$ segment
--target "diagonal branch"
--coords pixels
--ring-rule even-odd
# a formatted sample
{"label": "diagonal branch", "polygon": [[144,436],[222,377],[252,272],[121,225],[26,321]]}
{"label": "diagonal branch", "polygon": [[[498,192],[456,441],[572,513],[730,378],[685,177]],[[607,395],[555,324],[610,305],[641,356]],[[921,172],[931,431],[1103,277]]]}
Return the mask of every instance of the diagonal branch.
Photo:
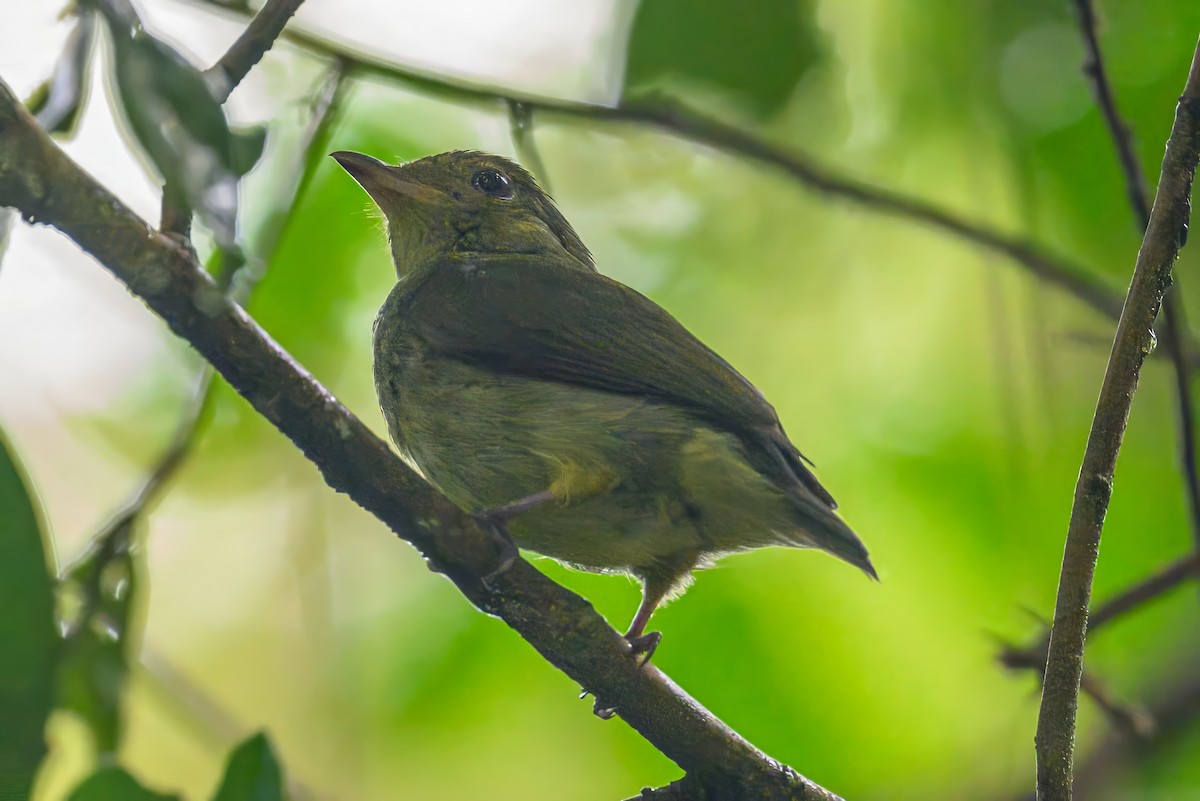
{"label": "diagonal branch", "polygon": [[[1091,0],[1074,0],[1087,53],[1084,72],[1088,75],[1111,137],[1125,180],[1127,193],[1139,230],[1144,231],[1149,222],[1150,208],[1146,183],[1133,145],[1130,126],[1123,119],[1117,107],[1115,96],[1108,78],[1097,35],[1097,22]],[[1177,286],[1174,291],[1168,291],[1163,300],[1163,324],[1164,342],[1174,373],[1179,431],[1179,457],[1183,471],[1185,495],[1188,501],[1193,537],[1196,547],[1200,551],[1200,475],[1197,471],[1197,451],[1194,409],[1185,343],[1190,340],[1182,304],[1178,302],[1180,291]]]}
{"label": "diagonal branch", "polygon": [[[682,139],[743,157],[783,172],[810,190],[873,211],[924,224],[1012,260],[1039,279],[1063,289],[1113,320],[1119,317],[1122,300],[1118,292],[1082,266],[1049,253],[1034,242],[993,229],[949,212],[925,200],[843,175],[804,154],[780,148],[740,128],[681,105],[605,105],[556,99],[449,78],[353,50],[351,46],[289,27],[281,36],[317,57],[345,60],[356,74],[399,83],[445,99],[472,104],[517,104],[527,116],[539,111],[597,122],[632,123],[659,129]],[[227,7],[212,0],[188,0],[212,10],[233,10],[248,14],[244,6]]]}
{"label": "diagonal branch", "polygon": [[1171,277],[1171,269],[1186,234],[1193,177],[1200,151],[1200,48],[1198,44],[1167,144],[1156,197],[1128,294],[1118,325],[1078,478],[1062,564],[1036,736],[1038,798],[1044,801],[1068,801],[1071,797],[1074,733],[1086,635],[1087,615],[1102,528],[1111,495],[1115,467],[1140,369],[1153,344],[1152,328]]}
{"label": "diagonal branch", "polygon": [[267,0],[254,16],[248,26],[224,55],[206,74],[210,79],[219,102],[224,102],[229,95],[272,46],[283,30],[286,24],[305,0]]}
{"label": "diagonal branch", "polygon": [[642,667],[624,639],[585,600],[552,581],[520,558],[503,567],[504,546],[407,468],[385,444],[294,361],[211,281],[191,252],[156,232],[68,158],[40,129],[7,87],[0,81],[0,206],[16,206],[27,221],[52,225],[73,239],[167,322],[174,332],[189,342],[244,397],[313,461],[331,487],[348,495],[418,549],[433,569],[446,575],[479,609],[505,620],[544,657],[612,709],[715,798],[830,801],[838,797],[767,756],[711,714],[651,664]]}

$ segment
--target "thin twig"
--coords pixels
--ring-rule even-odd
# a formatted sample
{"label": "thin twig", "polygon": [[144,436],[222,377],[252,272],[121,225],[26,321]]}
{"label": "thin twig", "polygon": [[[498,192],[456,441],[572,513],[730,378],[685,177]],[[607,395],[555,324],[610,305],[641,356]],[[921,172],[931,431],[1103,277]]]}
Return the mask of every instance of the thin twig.
{"label": "thin twig", "polygon": [[532,108],[517,101],[510,100],[507,104],[510,122],[511,136],[519,158],[531,171],[546,194],[552,194],[548,172],[542,159],[534,137]]}
{"label": "thin twig", "polygon": [[[1119,318],[1122,296],[1104,281],[1079,265],[1049,253],[1033,241],[1001,232],[958,216],[930,202],[840,174],[808,156],[769,144],[751,133],[681,105],[624,105],[613,107],[591,103],[559,100],[450,78],[354,51],[353,47],[289,27],[281,36],[318,57],[344,59],[356,74],[397,82],[445,99],[469,103],[518,104],[530,110],[600,122],[635,123],[659,129],[685,140],[739,156],[782,171],[812,191],[849,202],[869,210],[919,222],[1007,257],[1042,280],[1065,290],[1108,317]],[[184,0],[211,9],[247,13],[243,8],[222,6],[213,0]]]}
{"label": "thin twig", "polygon": [[[1190,371],[1185,344],[1190,341],[1183,305],[1178,302],[1181,292],[1176,278],[1175,285],[1164,297],[1162,314],[1164,346],[1173,368],[1179,431],[1179,459],[1181,463],[1194,543],[1200,551],[1200,475],[1197,470],[1197,446]],[[1074,0],[1087,55],[1083,71],[1088,76],[1111,137],[1125,179],[1126,189],[1139,231],[1143,232],[1148,224],[1150,211],[1149,195],[1143,173],[1133,145],[1130,127],[1120,114],[1108,76],[1097,35],[1097,21],[1091,0]]]}
{"label": "thin twig", "polygon": [[1181,464],[1184,483],[1184,493],[1188,503],[1194,546],[1200,553],[1200,473],[1197,468],[1198,449],[1191,378],[1191,366],[1185,343],[1190,341],[1184,306],[1180,301],[1182,294],[1177,284],[1167,290],[1163,303],[1163,331],[1167,354],[1173,370],[1179,431],[1178,438],[1178,458]]}
{"label": "thin twig", "polygon": [[348,495],[422,552],[431,567],[447,576],[480,610],[504,620],[550,662],[611,708],[668,758],[727,801],[755,798],[767,801],[830,801],[838,797],[767,756],[689,697],[653,664],[644,665],[630,652],[628,643],[585,600],[546,577],[521,558],[506,560],[509,549],[412,472],[378,436],[348,411],[217,288],[192,255],[152,229],[61,151],[0,81],[0,204],[19,208],[25,218],[56,227],[94,257],[204,356],[255,409],[290,438],[319,469],[330,486]]}
{"label": "thin twig", "polygon": [[[1156,723],[1146,711],[1138,705],[1119,701],[1109,693],[1104,683],[1086,668],[1081,675],[1081,691],[1090,697],[1119,729],[1136,736],[1147,736],[1154,731]],[[1039,653],[1033,649],[1019,649],[1005,645],[997,658],[1003,666],[1011,670],[1030,670],[1038,676],[1039,684],[1044,680],[1045,660],[1045,647]]]}
{"label": "thin twig", "polygon": [[[1189,579],[1200,579],[1200,553],[1193,552],[1173,562],[1149,577],[1143,579],[1111,598],[1089,614],[1087,629],[1088,636],[1094,635],[1104,626],[1160,597]],[[1022,649],[1008,644],[1002,648],[998,658],[1005,667],[1016,669],[1029,668],[1041,670],[1045,667],[1049,638],[1048,633]]]}
{"label": "thin twig", "polygon": [[[1087,636],[1093,636],[1104,626],[1160,597],[1189,579],[1200,579],[1200,553],[1193,552],[1173,562],[1154,574],[1137,582],[1099,606],[1096,610],[1089,614],[1087,625]],[[997,657],[1005,667],[1015,669],[1031,668],[1040,671],[1045,667],[1049,638],[1048,633],[1022,649],[1006,644]]]}
{"label": "thin twig", "polygon": [[1036,736],[1038,798],[1044,801],[1066,801],[1070,798],[1075,726],[1087,625],[1087,615],[1101,533],[1112,490],[1112,479],[1140,369],[1153,344],[1152,329],[1187,225],[1192,181],[1200,149],[1200,47],[1198,43],[1166,149],[1158,190],[1125,305],[1122,310],[1078,478],[1062,564]]}
{"label": "thin twig", "polygon": [[1081,689],[1106,715],[1114,727],[1131,735],[1139,737],[1149,737],[1154,733],[1157,724],[1146,709],[1137,703],[1123,702],[1114,698],[1104,683],[1091,672],[1085,669],[1081,675]]}
{"label": "thin twig", "polygon": [[1200,579],[1200,553],[1193,553],[1178,560],[1157,573],[1132,586],[1100,607],[1090,620],[1088,629],[1090,633],[1130,612],[1159,597],[1188,579]]}
{"label": "thin twig", "polygon": [[1110,134],[1125,180],[1127,195],[1140,229],[1144,230],[1149,221],[1150,207],[1144,176],[1132,142],[1131,129],[1125,122],[1117,107],[1115,96],[1108,78],[1097,35],[1097,22],[1091,0],[1074,0],[1086,53],[1086,59],[1083,69],[1089,80]]}
{"label": "thin twig", "polygon": [[218,62],[206,72],[218,101],[223,103],[234,89],[272,46],[289,20],[305,0],[267,0],[254,16],[248,26]]}

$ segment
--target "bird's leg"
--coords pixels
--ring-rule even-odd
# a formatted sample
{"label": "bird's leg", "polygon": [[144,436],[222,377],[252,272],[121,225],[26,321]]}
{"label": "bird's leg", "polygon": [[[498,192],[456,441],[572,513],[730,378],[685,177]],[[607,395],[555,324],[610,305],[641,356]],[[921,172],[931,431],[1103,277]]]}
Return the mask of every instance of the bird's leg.
{"label": "bird's leg", "polygon": [[554,499],[554,494],[549,490],[543,490],[511,502],[477,512],[471,514],[477,523],[500,541],[501,549],[498,559],[498,567],[486,576],[485,580],[506,570],[519,557],[519,551],[507,530],[507,522],[522,513],[537,507],[546,502]]}
{"label": "bird's leg", "polygon": [[610,491],[619,483],[619,477],[613,470],[594,466],[586,469],[570,460],[560,465],[560,474],[548,488],[510,502],[476,512],[472,514],[480,524],[503,539],[506,544],[500,568],[494,574],[507,568],[517,556],[517,549],[507,531],[507,524],[509,520],[551,501],[557,501],[565,505],[571,502]]}
{"label": "bird's leg", "polygon": [[643,595],[641,603],[624,637],[629,642],[633,654],[642,656],[640,665],[649,661],[661,640],[662,636],[659,632],[646,633],[645,630],[653,614],[664,598],[674,590],[686,585],[686,579],[690,571],[698,564],[700,552],[688,549],[656,562],[651,568],[635,573],[643,581]]}
{"label": "bird's leg", "polygon": [[[663,598],[670,590],[674,583],[671,578],[639,576],[643,582],[643,599],[624,638],[629,643],[632,655],[638,657],[638,668],[642,667],[650,660],[662,637],[660,632],[645,633],[645,629],[653,613]],[[595,700],[593,711],[596,716],[605,720],[612,718],[617,713],[617,708],[604,703],[598,696]],[[585,689],[579,698],[585,697],[588,693]]]}
{"label": "bird's leg", "polygon": [[552,490],[546,489],[507,503],[478,512],[477,516],[486,518],[499,523],[504,523],[520,514],[533,509],[549,501],[554,500],[555,496]]}
{"label": "bird's leg", "polygon": [[649,662],[662,638],[661,632],[644,632],[654,612],[670,589],[673,583],[672,581],[648,577],[644,579],[642,600],[630,626],[624,637],[630,645],[634,655],[642,655],[641,664]]}

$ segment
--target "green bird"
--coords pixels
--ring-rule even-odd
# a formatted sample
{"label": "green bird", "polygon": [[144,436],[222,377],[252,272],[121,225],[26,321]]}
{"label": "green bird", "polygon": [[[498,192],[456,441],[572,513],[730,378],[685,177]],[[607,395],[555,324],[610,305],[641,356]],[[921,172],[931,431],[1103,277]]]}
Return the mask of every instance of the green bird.
{"label": "green bird", "polygon": [[448,152],[394,167],[357,152],[332,154],[383,211],[398,279],[374,322],[374,376],[381,409],[395,444],[408,463],[457,506],[505,528],[516,545],[585,570],[630,574],[642,581],[644,597],[625,636],[636,652],[651,654],[661,635],[644,631],[656,607],[688,586],[693,572],[725,554],[773,545],[820,548],[877,577],[863,543],[835,513],[836,504],[785,434],[776,412],[753,385],[652,300],[595,270],[591,255],[572,227],[527,171],[505,158],[477,152]]}

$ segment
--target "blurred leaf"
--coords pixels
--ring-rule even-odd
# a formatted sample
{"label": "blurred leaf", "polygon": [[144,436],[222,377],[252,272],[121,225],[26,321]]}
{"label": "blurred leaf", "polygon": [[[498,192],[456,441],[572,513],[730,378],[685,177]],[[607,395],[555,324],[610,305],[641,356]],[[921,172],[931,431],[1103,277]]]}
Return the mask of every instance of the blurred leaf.
{"label": "blurred leaf", "polygon": [[203,74],[171,46],[147,33],[128,0],[85,0],[101,11],[113,36],[115,78],[124,114],[133,134],[162,177],[168,199],[180,209],[194,209],[214,233],[220,246],[233,247],[236,231],[238,179],[260,159],[265,141],[265,129],[260,126],[242,131],[231,130],[220,103],[216,100]]}
{"label": "blurred leaf", "polygon": [[79,14],[77,23],[69,36],[57,61],[52,77],[37,88],[26,104],[41,126],[49,133],[72,134],[84,104],[88,84],[87,73],[95,23],[95,13],[84,11]]}
{"label": "blurred leaf", "polygon": [[[87,69],[95,25],[93,13],[82,12],[59,57],[52,76],[36,88],[25,105],[48,133],[72,134],[84,104],[87,86]],[[5,253],[15,214],[8,210],[0,210],[0,260]]]}
{"label": "blurred leaf", "polygon": [[282,773],[266,733],[260,732],[250,737],[236,748],[230,755],[223,780],[213,801],[280,801],[284,798]]}
{"label": "blurred leaf", "polygon": [[66,801],[175,801],[179,796],[161,794],[146,789],[125,770],[117,766],[109,766],[98,769],[86,779],[72,792]]}
{"label": "blurred leaf", "polygon": [[750,5],[736,0],[710,0],[701,4],[688,0],[646,0],[638,7],[629,41],[623,98],[632,101],[677,85],[697,85],[722,91],[757,117],[766,117],[780,110],[788,102],[798,81],[819,57],[819,42],[811,4],[800,0],[758,0]]}
{"label": "blurred leaf", "polygon": [[91,730],[98,750],[103,754],[115,753],[120,742],[122,727],[120,703],[128,670],[131,611],[139,594],[138,575],[130,548],[134,520],[127,516],[117,520],[94,540],[87,553],[68,570],[60,585],[64,600],[66,633],[63,658],[59,674],[59,704],[80,715]]}
{"label": "blurred leaf", "polygon": [[54,665],[58,655],[58,640],[54,626],[53,581],[47,567],[46,549],[37,513],[27,483],[5,438],[0,434],[0,644],[0,718],[0,798],[27,798],[40,762],[46,750],[43,731],[52,706]]}

